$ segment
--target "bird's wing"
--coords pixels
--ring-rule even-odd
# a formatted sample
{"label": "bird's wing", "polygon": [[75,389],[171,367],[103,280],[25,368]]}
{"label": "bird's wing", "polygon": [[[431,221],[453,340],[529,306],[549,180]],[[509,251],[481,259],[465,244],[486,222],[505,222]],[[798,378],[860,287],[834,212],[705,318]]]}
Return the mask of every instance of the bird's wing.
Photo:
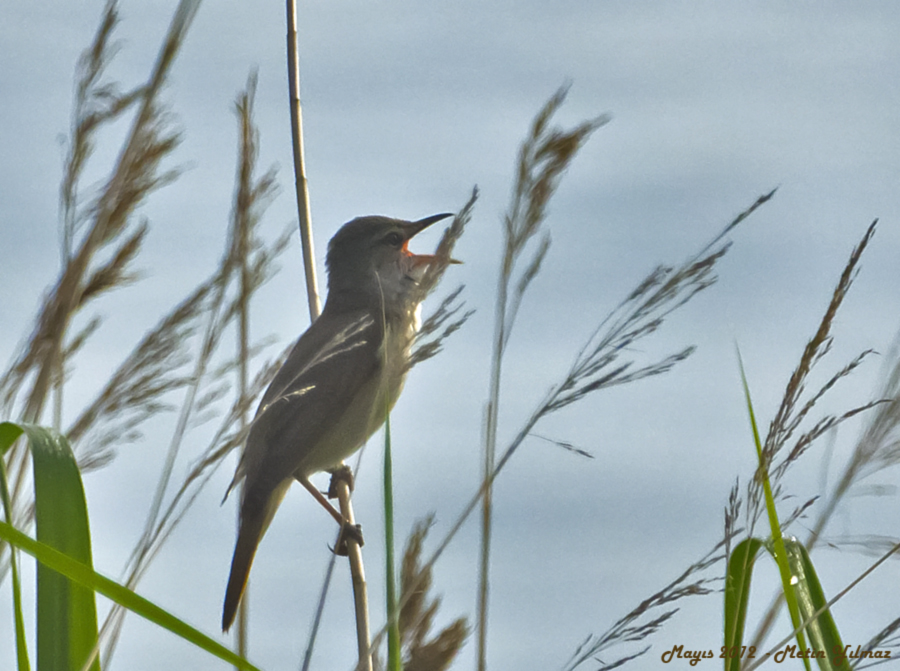
{"label": "bird's wing", "polygon": [[365,311],[332,315],[326,311],[300,338],[264,395],[250,431],[238,475],[246,477],[245,493],[255,488],[271,489],[279,482],[290,477],[327,431],[336,424],[362,387],[378,374],[380,365],[381,329]]}
{"label": "bird's wing", "polygon": [[334,315],[326,310],[299,339],[263,397],[248,436],[247,443],[232,486],[243,477],[245,481],[241,506],[241,519],[223,609],[222,630],[227,630],[233,622],[257,547],[284,495],[297,468],[318,444],[325,433],[337,424],[348,407],[363,387],[380,373],[380,349],[383,329],[364,311]]}

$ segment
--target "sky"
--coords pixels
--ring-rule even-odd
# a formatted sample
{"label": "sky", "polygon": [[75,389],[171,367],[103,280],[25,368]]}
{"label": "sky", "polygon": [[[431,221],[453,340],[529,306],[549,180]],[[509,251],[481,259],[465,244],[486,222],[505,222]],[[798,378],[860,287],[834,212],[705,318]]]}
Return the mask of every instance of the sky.
{"label": "sky", "polygon": [[[771,419],[805,343],[813,335],[849,254],[874,218],[880,221],[856,282],[834,324],[834,348],[822,365],[819,384],[865,348],[887,354],[900,326],[897,253],[900,248],[900,5],[890,1],[616,2],[607,0],[422,2],[300,2],[299,34],[307,167],[320,273],[326,241],[344,221],[368,213],[411,219],[461,208],[476,184],[481,195],[442,290],[465,284],[465,300],[476,313],[440,356],[414,369],[392,417],[398,530],[402,538],[417,519],[434,511],[431,545],[443,536],[479,485],[481,416],[486,398],[502,215],[508,204],[516,152],[536,111],[563,83],[572,87],[556,122],[568,126],[607,112],[612,118],[578,154],[550,206],[551,251],[522,308],[504,365],[499,440],[506,445],[603,317],[656,265],[682,263],[762,194],[778,187],[776,197],[734,231],[732,248],[718,266],[719,282],[676,313],[634,356],[644,362],[694,343],[697,353],[665,375],[598,393],[549,419],[538,432],[592,452],[590,461],[535,438],[526,442],[497,481],[488,658],[491,668],[560,668],[587,634],[601,632],[699,558],[720,539],[729,488],[752,474],[754,455],[734,348],[739,344],[761,425]],[[236,139],[233,101],[253,68],[260,74],[256,104],[261,166],[277,165],[281,192],[264,216],[263,233],[272,239],[295,218],[282,4],[222,2],[202,4],[164,95],[184,139],[168,165],[184,167],[182,176],[141,206],[152,228],[138,265],[144,279],[99,304],[106,325],[84,352],[72,377],[68,418],[165,310],[211,272],[221,253],[232,200]],[[75,60],[92,38],[104,4],[98,0],[0,5],[0,236],[5,251],[0,296],[0,353],[6,361],[29,332],[38,302],[58,273],[58,188],[71,112]],[[265,669],[298,669],[334,526],[301,488],[292,488],[261,546],[252,571],[250,660]],[[234,538],[234,502],[218,505],[234,468],[233,458],[219,471],[137,590],[216,638]],[[141,528],[173,422],[158,420],[139,443],[122,446],[113,465],[85,477],[97,571],[117,577]],[[308,327],[299,244],[294,240],[253,310],[253,335],[277,338],[271,356]],[[122,1],[118,53],[109,73],[127,88],[147,77],[175,3]],[[227,668],[224,664],[137,617],[128,618],[112,669]],[[887,563],[834,609],[845,642],[855,647],[897,617],[898,563]],[[442,623],[475,613],[479,530],[472,519],[434,569]],[[380,623],[383,586],[379,433],[369,443],[355,495],[356,514],[367,531],[365,552],[374,623]],[[721,594],[687,600],[634,668],[656,668],[671,645],[718,650],[721,645]],[[898,535],[897,469],[874,477],[888,495],[850,498],[828,532]],[[338,572],[312,668],[353,668],[352,607],[346,574]],[[786,481],[798,497],[814,495],[830,484],[863,425],[859,417],[816,446]],[[837,412],[875,398],[885,356],[875,356],[836,389],[823,407]],[[836,594],[873,560],[845,547],[815,554],[826,593]],[[118,126],[99,144],[88,182],[101,179],[125,130]],[[768,564],[755,581],[750,621],[767,607],[776,573]],[[0,606],[0,669],[13,665],[10,609]],[[474,644],[470,639],[453,668],[472,667]],[[417,252],[436,244],[437,229],[414,241]],[[196,442],[175,468],[185,473]]]}

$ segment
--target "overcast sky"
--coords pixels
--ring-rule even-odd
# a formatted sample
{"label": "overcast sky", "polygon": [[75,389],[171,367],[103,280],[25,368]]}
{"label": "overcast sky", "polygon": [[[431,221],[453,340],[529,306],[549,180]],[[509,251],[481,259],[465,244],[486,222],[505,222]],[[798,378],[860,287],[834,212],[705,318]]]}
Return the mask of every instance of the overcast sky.
{"label": "overcast sky", "polygon": [[[722,535],[722,510],[735,477],[748,478],[754,458],[733,346],[739,342],[762,425],[770,420],[805,342],[813,334],[849,253],[874,218],[881,222],[851,294],[835,322],[835,349],[823,365],[823,377],[868,347],[887,353],[900,323],[898,280],[900,232],[900,5],[894,2],[614,2],[609,0],[412,2],[331,2],[300,2],[300,41],[307,163],[320,269],[326,241],[343,222],[366,213],[413,219],[461,207],[476,183],[482,194],[445,286],[466,283],[465,300],[478,312],[440,357],[414,370],[392,418],[398,526],[403,537],[417,518],[434,510],[433,542],[442,536],[478,485],[480,437],[501,230],[518,145],[536,111],[562,83],[573,82],[559,121],[567,126],[604,112],[613,116],[576,159],[551,206],[552,249],[523,307],[507,356],[500,434],[503,445],[566,367],[594,326],[657,264],[683,262],[761,194],[779,186],[776,197],[735,231],[716,284],[675,315],[637,357],[640,361],[696,344],[697,353],[665,376],[603,392],[553,417],[539,432],[593,452],[587,461],[537,439],[526,443],[497,483],[489,655],[492,668],[557,669],[590,632],[599,633],[705,553]],[[233,187],[236,138],[233,101],[253,67],[259,70],[257,109],[263,168],[276,163],[282,191],[265,216],[264,233],[272,238],[294,217],[282,2],[216,2],[202,5],[165,93],[184,139],[170,164],[187,171],[140,210],[153,225],[140,265],[146,278],[101,304],[105,328],[76,365],[68,417],[167,308],[210,272],[222,252]],[[5,360],[28,333],[39,299],[58,273],[58,182],[70,118],[75,60],[93,35],[104,4],[99,0],[1,4],[0,9],[0,238],[4,250],[0,302],[0,353]],[[266,669],[298,669],[334,526],[301,488],[292,489],[261,546],[252,573],[251,661]],[[215,638],[234,539],[234,502],[218,507],[235,462],[223,467],[137,590]],[[114,465],[85,477],[97,570],[117,577],[141,526],[168,441],[165,423],[155,422],[144,441],[122,448]],[[109,72],[128,88],[146,77],[176,2],[122,1],[119,54]],[[283,256],[281,274],[266,286],[253,315],[254,336],[275,335],[282,347],[308,326],[297,240]],[[223,664],[136,617],[129,617],[113,669],[226,668]],[[846,644],[862,644],[896,616],[898,567],[886,565],[834,609]],[[372,439],[355,494],[357,516],[368,531],[365,551],[375,624],[382,622],[380,439]],[[475,612],[477,526],[470,522],[435,569],[435,589],[444,595],[441,623]],[[686,602],[637,668],[654,668],[671,645],[717,650],[721,644],[721,597],[717,595]],[[350,580],[340,571],[326,615],[314,668],[352,668]],[[898,534],[897,500],[854,497],[835,520],[830,532]],[[834,439],[834,457],[823,471],[824,440],[787,482],[800,495],[813,495],[837,471],[861,424],[847,423]],[[836,594],[872,560],[847,550],[825,550],[817,555],[825,590]],[[874,358],[838,389],[827,407],[840,411],[875,397],[880,363]],[[10,607],[2,606],[0,616],[0,668],[13,665]],[[750,620],[767,605],[775,571],[768,565],[755,583]],[[90,177],[101,179],[119,140],[114,132],[99,148]],[[455,668],[471,668],[474,645],[470,640]],[[428,250],[440,233],[431,230],[412,246]],[[896,484],[896,470],[876,482]]]}

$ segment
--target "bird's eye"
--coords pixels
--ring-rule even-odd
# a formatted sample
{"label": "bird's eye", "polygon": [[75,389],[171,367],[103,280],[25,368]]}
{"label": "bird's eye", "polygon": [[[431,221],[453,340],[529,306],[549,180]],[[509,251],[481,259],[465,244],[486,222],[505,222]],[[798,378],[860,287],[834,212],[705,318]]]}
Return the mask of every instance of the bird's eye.
{"label": "bird's eye", "polygon": [[390,246],[398,248],[402,246],[404,239],[402,235],[397,232],[392,232],[385,236],[384,241]]}

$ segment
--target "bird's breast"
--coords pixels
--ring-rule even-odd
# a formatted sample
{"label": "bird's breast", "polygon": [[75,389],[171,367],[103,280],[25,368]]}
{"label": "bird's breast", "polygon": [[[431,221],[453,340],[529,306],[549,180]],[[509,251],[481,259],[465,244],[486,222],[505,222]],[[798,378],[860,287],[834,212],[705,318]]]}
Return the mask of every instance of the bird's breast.
{"label": "bird's breast", "polygon": [[379,362],[373,373],[362,385],[336,423],[324,435],[317,449],[311,451],[298,470],[308,475],[320,471],[332,470],[354,453],[381,427],[398,398],[404,385],[412,339],[415,333],[415,323],[411,320],[399,327],[387,324],[378,356]]}

